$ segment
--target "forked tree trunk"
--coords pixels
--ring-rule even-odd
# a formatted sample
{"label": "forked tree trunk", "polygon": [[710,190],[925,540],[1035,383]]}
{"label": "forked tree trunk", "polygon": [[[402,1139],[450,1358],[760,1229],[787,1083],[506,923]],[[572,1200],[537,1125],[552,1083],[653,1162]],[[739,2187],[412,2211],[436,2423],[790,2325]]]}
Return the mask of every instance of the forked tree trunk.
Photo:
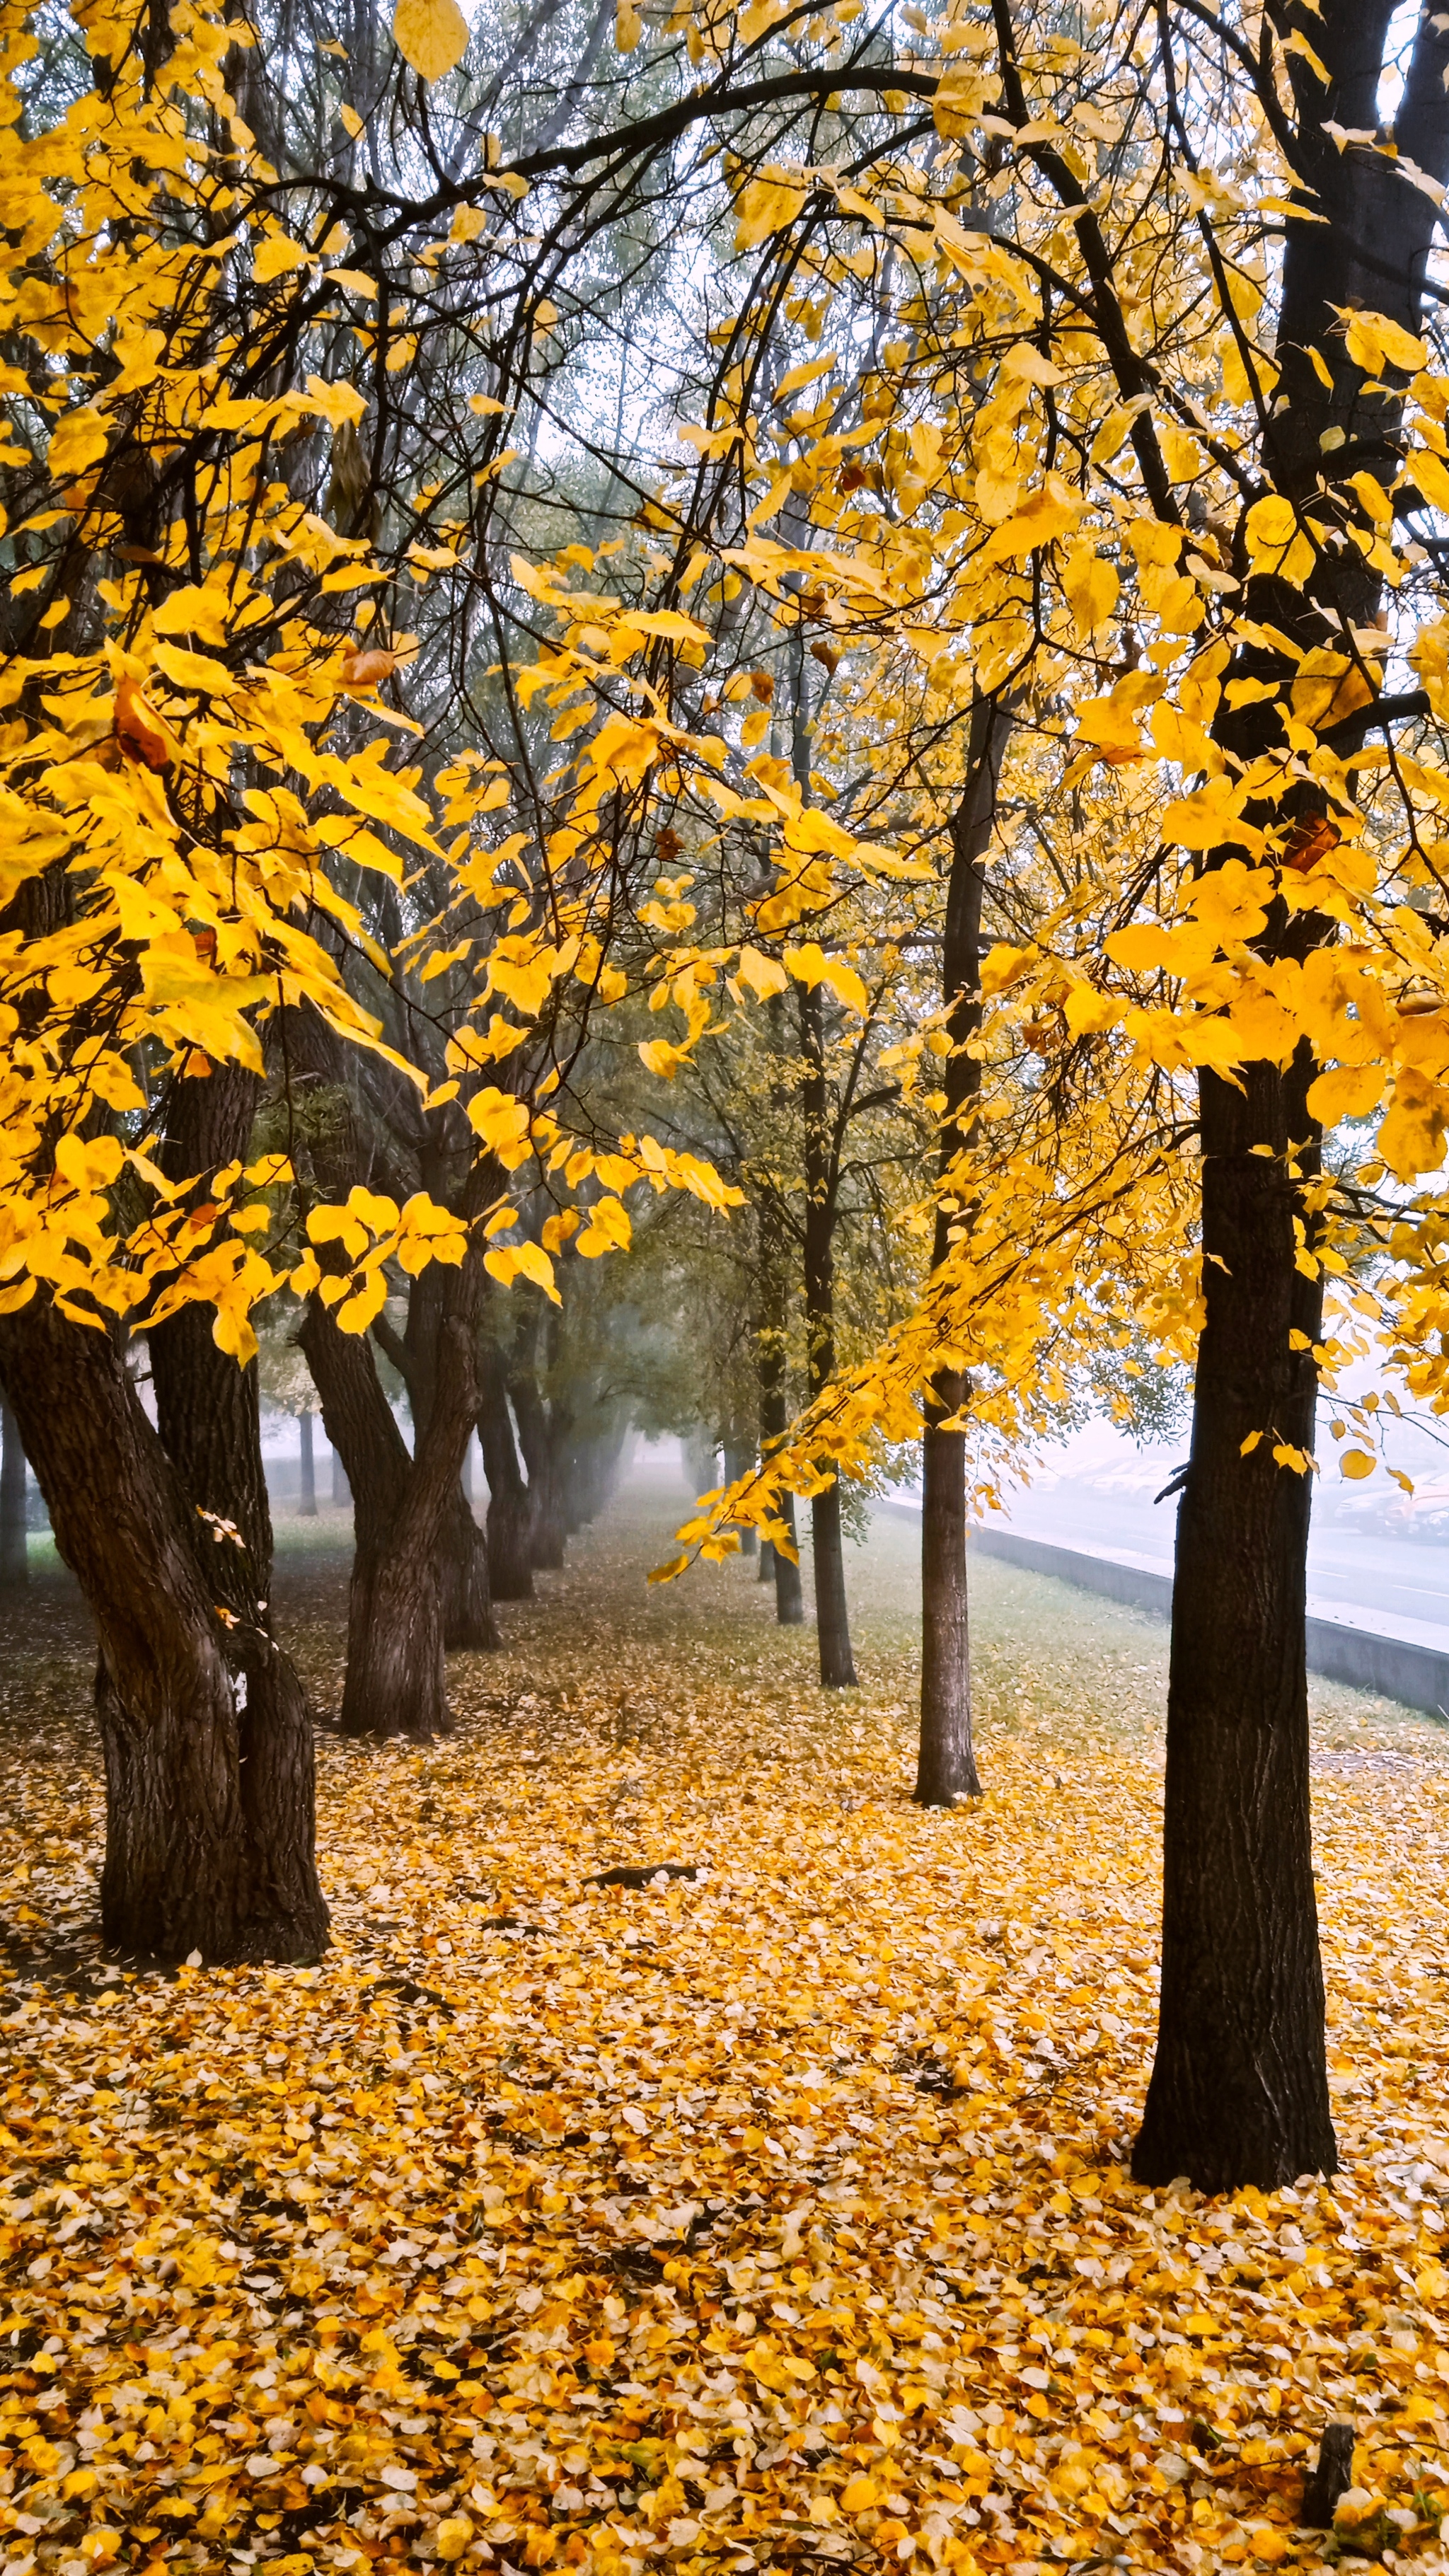
{"label": "forked tree trunk", "polygon": [[0,1402],[0,1592],[10,1594],[28,1585],[27,1494],[27,1463],[15,1416],[8,1402]]}
{"label": "forked tree trunk", "polygon": [[[471,1440],[471,1426],[466,1430],[455,1490],[448,1503],[438,1541],[438,1574],[445,1651],[496,1651],[502,1642],[492,1612],[491,1570],[485,1533],[474,1516],[463,1482],[463,1466]],[[414,1459],[422,1452],[438,1401],[451,1380],[439,1369],[439,1344],[445,1328],[446,1277],[435,1264],[411,1283],[405,1335],[398,1336],[383,1317],[374,1321],[373,1334],[404,1377],[414,1429]]]}
{"label": "forked tree trunk", "polygon": [[[812,1402],[824,1392],[835,1373],[834,1274],[835,1189],[828,1135],[822,1004],[819,985],[801,991],[799,1005],[801,1038],[805,1069],[802,1090],[805,1177],[804,1266],[808,1385]],[[839,1477],[832,1469],[828,1483],[810,1499],[820,1682],[826,1689],[856,1686],[845,1585]]]}
{"label": "forked tree trunk", "polygon": [[313,1420],[311,1411],[304,1411],[299,1417],[299,1517],[318,1517],[316,1493]]}
{"label": "forked tree trunk", "polygon": [[102,1932],[108,1947],[129,1955],[171,1962],[196,1952],[213,1964],[313,1958],[326,1942],[327,1918],[313,1859],[313,1751],[308,1709],[290,1665],[260,1627],[240,1621],[229,1629],[216,1608],[211,1562],[222,1553],[203,1528],[108,1336],[65,1322],[40,1296],[0,1322],[0,1373],[48,1507],[59,1551],[78,1579],[96,1622],[101,1647],[96,1702],[107,1780],[107,1839],[101,1886]]}
{"label": "forked tree trunk", "polygon": [[449,1273],[437,1341],[434,1398],[410,1457],[377,1375],[368,1339],[342,1333],[319,1295],[310,1299],[300,1339],[319,1392],[328,1438],[344,1460],[354,1496],[355,1555],[349,1600],[347,1669],[340,1723],[345,1735],[407,1736],[421,1742],[449,1732],[444,1670],[444,1610],[439,1562],[450,1515],[462,1504],[459,1476],[477,1402],[474,1357],[481,1265],[473,1247],[459,1269]]}
{"label": "forked tree trunk", "polygon": [[490,1497],[487,1522],[490,1579],[494,1598],[506,1601],[533,1597],[532,1512],[529,1491],[520,1466],[501,1368],[491,1352],[481,1361],[481,1394],[478,1428]]}
{"label": "forked tree trunk", "polygon": [[[1289,1064],[1240,1067],[1242,1089],[1207,1071],[1200,1076],[1204,1327],[1197,1362],[1191,1456],[1178,1520],[1165,1789],[1163,1950],[1158,2045],[1133,2172],[1154,2185],[1184,2174],[1202,2191],[1272,2188],[1337,2164],[1327,2087],[1323,1993],[1311,1859],[1304,1619],[1311,1477],[1273,1459],[1275,1445],[1313,1451],[1322,1287],[1297,1266],[1316,1229],[1301,1192],[1318,1168],[1318,1131],[1305,1102],[1316,1068],[1305,1044]],[[1369,391],[1344,346],[1340,314],[1364,306],[1416,332],[1435,217],[1429,198],[1398,164],[1442,185],[1449,177],[1449,22],[1424,5],[1394,126],[1396,156],[1335,147],[1345,126],[1373,132],[1396,12],[1393,0],[1326,0],[1310,23],[1329,83],[1294,61],[1297,172],[1313,219],[1287,221],[1278,338],[1282,378],[1263,436],[1274,484],[1299,502],[1318,502],[1338,448],[1391,484],[1402,396]],[[1250,580],[1244,602],[1262,642],[1239,652],[1232,677],[1254,683],[1251,706],[1222,714],[1216,738],[1235,759],[1285,750],[1274,695],[1288,696],[1297,661],[1272,649],[1273,628],[1303,651],[1371,625],[1382,589],[1380,573],[1351,544],[1321,552],[1305,593],[1273,580]],[[1276,905],[1257,945],[1270,956],[1297,957],[1334,937],[1332,924]],[[1282,811],[1255,810],[1255,823],[1290,822],[1315,810],[1298,789]],[[1205,862],[1215,867],[1243,853],[1222,847]]]}
{"label": "forked tree trunk", "polygon": [[[942,1806],[982,1793],[973,1744],[967,1547],[966,1434],[949,1426],[970,1400],[969,1379],[957,1368],[942,1366],[930,1382],[923,1407],[921,1722],[915,1799],[925,1806]],[[932,1269],[938,1274],[949,1254],[953,1227],[964,1215],[949,1189],[949,1174],[968,1141],[980,1084],[980,1062],[965,1050],[981,1026],[980,949],[985,860],[995,822],[1000,773],[1011,723],[1011,711],[995,699],[977,697],[972,708],[963,791],[953,815],[943,939],[942,989],[952,1050],[944,1063],[945,1112],[941,1141]]]}

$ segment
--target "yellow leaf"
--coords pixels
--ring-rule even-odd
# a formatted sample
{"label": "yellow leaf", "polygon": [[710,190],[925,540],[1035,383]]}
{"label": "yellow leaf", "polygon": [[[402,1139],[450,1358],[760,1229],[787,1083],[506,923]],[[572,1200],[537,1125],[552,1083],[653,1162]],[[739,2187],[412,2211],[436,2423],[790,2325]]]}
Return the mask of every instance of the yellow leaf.
{"label": "yellow leaf", "polygon": [[237,677],[223,664],[210,656],[197,653],[162,642],[155,647],[155,661],[158,668],[179,688],[199,694],[224,697],[234,694],[241,684]]}
{"label": "yellow leaf", "polygon": [[1120,592],[1120,581],[1115,567],[1097,554],[1094,546],[1082,543],[1070,551],[1063,570],[1063,587],[1078,629],[1084,638],[1092,635],[1114,615]]}
{"label": "yellow leaf", "polygon": [[841,2492],[839,2500],[842,2509],[849,2514],[861,2513],[873,2507],[879,2499],[880,2491],[878,2484],[872,2477],[862,2473],[851,2478]]}
{"label": "yellow leaf", "polygon": [[1307,1106],[1311,1115],[1327,1126],[1342,1118],[1365,1116],[1375,1108],[1381,1098],[1386,1078],[1386,1067],[1375,1064],[1366,1066],[1337,1068],[1318,1075],[1307,1093]]}
{"label": "yellow leaf", "polygon": [[788,977],[784,967],[753,947],[746,945],[740,949],[737,977],[761,1000],[787,989]]}
{"label": "yellow leaf", "polygon": [[1271,493],[1253,505],[1244,524],[1246,541],[1254,572],[1275,575],[1290,583],[1301,583],[1312,570],[1315,559],[1315,548],[1300,526],[1298,514],[1291,500]]}
{"label": "yellow leaf", "polygon": [[469,42],[468,23],[454,0],[398,0],[393,23],[394,41],[410,66],[424,82],[437,82],[454,69],[464,56]]}
{"label": "yellow leaf", "polygon": [[307,266],[311,255],[305,247],[277,229],[266,234],[255,246],[253,257],[254,274],[258,283],[268,283],[278,277]]}
{"label": "yellow leaf", "polygon": [[737,252],[761,243],[766,237],[794,220],[805,203],[807,188],[803,183],[781,176],[767,174],[751,182],[741,193],[736,203],[737,228],[735,242]]}
{"label": "yellow leaf", "polygon": [[1430,360],[1427,343],[1387,317],[1373,312],[1358,313],[1348,310],[1341,316],[1346,322],[1345,343],[1350,359],[1372,376],[1378,376],[1385,362],[1410,374],[1426,368]]}
{"label": "yellow leaf", "polygon": [[52,478],[63,480],[93,464],[106,452],[110,429],[103,416],[89,407],[64,413],[51,433],[47,462]]}
{"label": "yellow leaf", "polygon": [[494,1086],[487,1086],[474,1095],[468,1105],[467,1116],[475,1131],[490,1148],[511,1147],[525,1139],[529,1131],[529,1113],[526,1103]]}
{"label": "yellow leaf", "polygon": [[1352,1448],[1340,1453],[1340,1474],[1346,1478],[1353,1480],[1361,1480],[1372,1475],[1376,1462],[1371,1454],[1361,1449]]}

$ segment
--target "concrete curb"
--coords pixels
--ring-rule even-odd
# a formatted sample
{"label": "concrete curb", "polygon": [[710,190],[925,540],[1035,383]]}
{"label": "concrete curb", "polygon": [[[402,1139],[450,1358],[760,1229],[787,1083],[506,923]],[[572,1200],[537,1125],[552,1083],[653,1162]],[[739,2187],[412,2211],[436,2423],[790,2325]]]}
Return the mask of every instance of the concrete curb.
{"label": "concrete curb", "polygon": [[[1449,1716],[1449,1654],[1408,1641],[1311,1617],[1306,1620],[1307,1660],[1310,1672],[1377,1693],[1445,1721]],[[971,1548],[1025,1569],[1059,1579],[1163,1617],[1171,1614],[1172,1578],[1142,1565],[1094,1556],[998,1530],[972,1530]]]}

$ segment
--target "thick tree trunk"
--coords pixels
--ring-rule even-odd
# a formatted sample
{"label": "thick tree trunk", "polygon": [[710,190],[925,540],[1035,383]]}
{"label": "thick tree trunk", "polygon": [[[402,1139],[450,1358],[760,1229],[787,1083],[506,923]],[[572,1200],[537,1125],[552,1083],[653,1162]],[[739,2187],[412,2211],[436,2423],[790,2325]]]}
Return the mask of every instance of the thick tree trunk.
{"label": "thick tree trunk", "polygon": [[316,1493],[313,1420],[311,1411],[304,1411],[299,1417],[299,1517],[318,1517]]}
{"label": "thick tree trunk", "polygon": [[[800,1031],[805,1070],[802,1091],[805,1178],[804,1265],[808,1384],[812,1402],[824,1392],[835,1373],[834,1288],[834,1241],[836,1198],[828,1132],[822,1003],[819,985],[799,994]],[[810,1499],[820,1682],[826,1688],[854,1687],[857,1679],[852,1656],[845,1583],[839,1479],[833,1470],[827,1485]]]}
{"label": "thick tree trunk", "polygon": [[[921,1725],[915,1799],[925,1806],[949,1806],[957,1797],[982,1794],[973,1745],[969,1636],[965,1433],[948,1427],[970,1400],[969,1380],[961,1370],[942,1366],[926,1391],[923,1432]],[[977,697],[972,708],[963,791],[953,815],[943,941],[942,990],[952,1051],[944,1062],[945,1115],[943,1119],[932,1269],[938,1275],[949,1255],[954,1227],[968,1221],[950,1189],[950,1174],[969,1140],[980,1084],[980,1062],[968,1049],[981,1024],[980,953],[985,861],[995,823],[1000,774],[1011,723],[1011,710],[995,699]]]}
{"label": "thick tree trunk", "polygon": [[[1207,1071],[1200,1077],[1205,1321],[1197,1365],[1191,1457],[1179,1514],[1168,1710],[1162,1975],[1158,2045],[1133,2172],[1153,2184],[1184,2174],[1205,2192],[1276,2186],[1337,2165],[1326,2080],[1323,1991],[1311,1864],[1304,1618],[1311,1477],[1273,1459],[1275,1445],[1313,1451],[1321,1286],[1297,1267],[1313,1236],[1299,1185],[1317,1169],[1317,1130],[1305,1107],[1315,1065],[1303,1046],[1290,1064],[1241,1067],[1242,1090]],[[1391,482],[1401,397],[1370,393],[1345,350],[1338,313],[1362,305],[1418,330],[1422,277],[1435,219],[1429,200],[1384,154],[1337,151],[1332,138],[1345,126],[1376,129],[1378,89],[1396,13],[1391,0],[1325,0],[1312,29],[1329,87],[1295,63],[1299,169],[1315,220],[1287,223],[1279,333],[1281,388],[1264,432],[1265,461],[1280,492],[1315,499],[1335,443]],[[1372,624],[1382,582],[1353,545],[1321,554],[1306,594],[1269,579],[1249,582],[1247,615],[1306,649]],[[1449,175],[1449,24],[1423,8],[1394,132],[1398,154],[1441,185]],[[1256,705],[1221,719],[1217,738],[1231,755],[1284,750],[1280,715],[1261,687]],[[1274,956],[1299,956],[1334,936],[1331,924],[1276,907],[1258,946]],[[1287,692],[1295,666],[1267,638],[1239,655],[1233,674]],[[1315,808],[1290,801],[1251,819],[1280,824]],[[1318,349],[1333,383],[1325,388],[1305,353]],[[1209,867],[1241,854],[1224,847]]]}
{"label": "thick tree trunk", "polygon": [[[1141,2178],[1161,2182],[1185,2172],[1203,2191],[1266,2188],[1337,2165],[1324,2058],[1324,2001],[1311,1856],[1305,1629],[1309,1477],[1274,1464],[1274,1439],[1311,1453],[1317,1390],[1311,1348],[1321,1337],[1322,1285],[1296,1268],[1293,1195],[1282,1181],[1288,1145],[1310,1129],[1302,1096],[1315,1069],[1305,1048],[1286,1078],[1268,1066],[1248,1070],[1246,1095],[1214,1076],[1202,1081],[1205,1286],[1209,1313],[1199,1349],[1191,1465],[1179,1513],[1169,1689],[1161,2013],[1158,2046],[1135,2164]],[[1244,1443],[1267,1422],[1273,1431],[1243,1455]],[[1272,1161],[1248,1149],[1272,1141]]]}
{"label": "thick tree trunk", "polygon": [[0,1593],[9,1594],[28,1585],[27,1499],[27,1463],[16,1419],[7,1401],[0,1404]]}
{"label": "thick tree trunk", "polygon": [[227,1625],[214,1606],[213,1561],[239,1552],[205,1534],[109,1337],[68,1323],[40,1298],[0,1322],[0,1372],[50,1513],[59,1551],[79,1580],[97,1624],[101,1649],[96,1701],[107,1779],[107,1845],[101,1885],[102,1932],[109,1948],[169,1962],[194,1952],[216,1964],[314,1957],[326,1941],[327,1920],[313,1861],[313,1755],[306,1703],[287,1660],[257,1624]]}
{"label": "thick tree trunk", "polygon": [[490,1498],[486,1527],[493,1598],[505,1601],[533,1597],[532,1510],[528,1487],[521,1471],[501,1368],[491,1351],[482,1361],[478,1428]]}
{"label": "thick tree trunk", "polygon": [[[148,1341],[159,1438],[192,1511],[187,1526],[209,1602],[223,1620],[223,1649],[236,1695],[240,1803],[247,1817],[254,1875],[275,1878],[282,1947],[247,1954],[292,1956],[321,1946],[328,1921],[315,1875],[313,1717],[300,1676],[271,1633],[272,1528],[262,1455],[257,1364],[242,1367],[216,1344],[210,1308],[195,1304],[152,1327]],[[220,1063],[206,1077],[177,1079],[171,1087],[159,1160],[170,1180],[196,1178],[203,1194],[217,1168],[245,1157],[260,1092],[260,1080],[236,1063]],[[154,1770],[133,1758],[124,1724],[125,1698],[103,1659],[97,1701],[114,1799],[147,1810],[158,1789]]]}

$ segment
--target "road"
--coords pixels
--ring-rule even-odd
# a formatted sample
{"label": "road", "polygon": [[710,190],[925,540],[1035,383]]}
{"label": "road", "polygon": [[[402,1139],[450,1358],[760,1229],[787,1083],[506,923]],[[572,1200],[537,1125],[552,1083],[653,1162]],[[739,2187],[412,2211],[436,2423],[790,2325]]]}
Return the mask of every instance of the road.
{"label": "road", "polygon": [[[1449,1645],[1449,1548],[1363,1533],[1325,1523],[1313,1527],[1309,1553],[1309,1613],[1367,1629],[1385,1623],[1435,1631],[1435,1642]],[[1026,1536],[1091,1553],[1137,1555],[1170,1573],[1176,1505],[1170,1500],[1154,1507],[1149,1497],[1097,1489],[1084,1482],[1064,1480],[1055,1486],[1030,1489],[1013,1497],[1008,1525]]]}
{"label": "road", "polygon": [[[1449,1652],[1449,1546],[1399,1539],[1338,1525],[1325,1516],[1313,1526],[1309,1554],[1309,1615],[1376,1632],[1399,1634]],[[1175,1502],[1153,1504],[1149,1491],[1123,1491],[1115,1476],[1099,1482],[1072,1476],[1014,1493],[1005,1519],[993,1514],[991,1526],[1016,1530],[1021,1536],[1089,1554],[1131,1557],[1170,1575],[1175,1532]],[[902,1489],[896,1498],[904,1507],[920,1509],[920,1495]],[[1161,1471],[1164,1482],[1171,1471],[1171,1461]]]}

